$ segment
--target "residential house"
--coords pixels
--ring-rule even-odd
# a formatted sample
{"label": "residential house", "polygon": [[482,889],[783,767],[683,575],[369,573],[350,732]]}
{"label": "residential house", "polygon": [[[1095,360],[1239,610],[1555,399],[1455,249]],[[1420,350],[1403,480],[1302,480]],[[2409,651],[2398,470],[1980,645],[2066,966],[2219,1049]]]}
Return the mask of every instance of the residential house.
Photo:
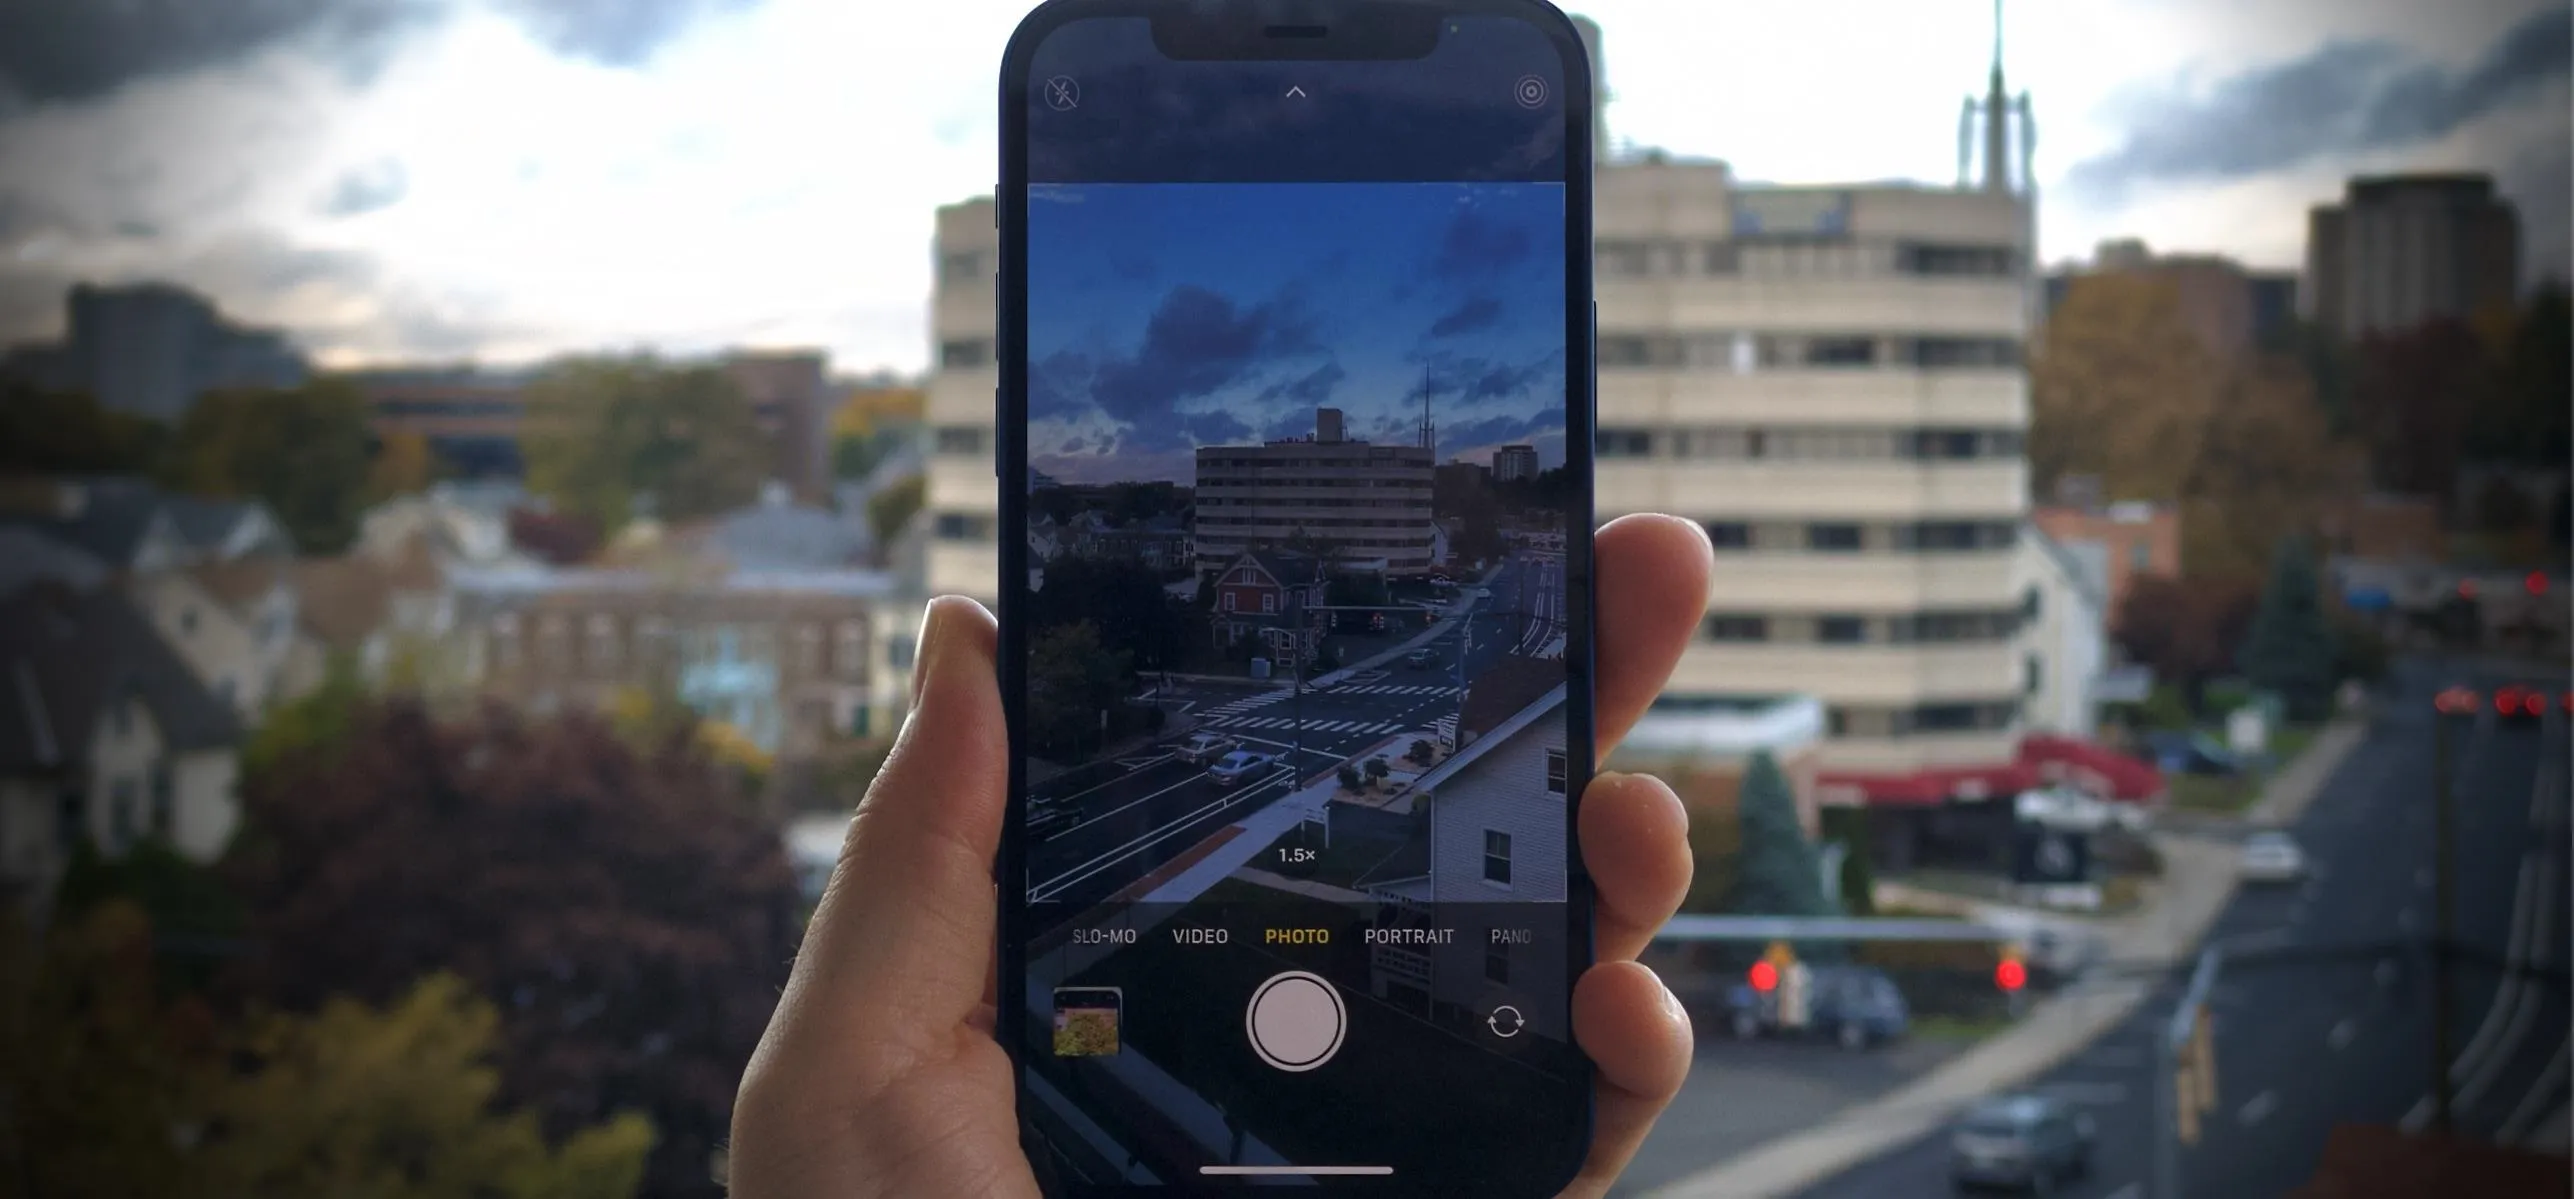
{"label": "residential house", "polygon": [[407,551],[389,561],[361,554],[299,560],[294,573],[297,606],[292,639],[280,683],[283,694],[299,697],[321,686],[336,665],[354,670],[361,679],[377,683],[401,675],[405,682],[442,692],[463,681],[439,670],[446,657],[435,648],[454,628],[454,601],[445,584],[446,573],[424,543],[414,542]]}
{"label": "residential house", "polygon": [[238,822],[236,747],[243,727],[230,708],[201,683],[131,602],[110,589],[85,593],[41,582],[0,601],[0,752],[0,886],[42,902],[83,841],[110,855],[122,854],[144,837],[160,838],[196,861],[211,861],[223,851]]}
{"label": "residential house", "polygon": [[2033,522],[2023,529],[2021,550],[2013,564],[2023,595],[2019,633],[2023,675],[2022,727],[2032,732],[2087,739],[2097,730],[2098,685],[2110,666],[2111,581],[2117,566],[2108,547],[2097,541],[2060,542]]}
{"label": "residential house", "polygon": [[1296,635],[1309,655],[1318,645],[1320,633],[1317,609],[1324,604],[1327,578],[1324,562],[1310,556],[1279,551],[1250,550],[1242,552],[1218,575],[1213,590],[1212,632],[1217,646],[1230,648],[1255,637],[1265,641]]}
{"label": "residential house", "polygon": [[1518,1008],[1535,1034],[1553,1039],[1567,1036],[1565,945],[1511,906],[1562,902],[1567,894],[1568,795],[1574,783],[1567,751],[1568,685],[1562,663],[1510,655],[1470,684],[1459,714],[1459,747],[1416,779],[1417,818],[1424,821],[1409,852],[1399,853],[1362,885],[1382,903],[1419,913],[1435,909],[1456,934],[1447,946],[1372,946],[1378,996],[1419,1016],[1464,1028],[1505,1002]]}
{"label": "residential house", "polygon": [[15,594],[19,589],[46,580],[83,592],[102,586],[109,580],[109,570],[103,561],[75,546],[57,540],[31,527],[0,524],[0,598]]}
{"label": "residential house", "polygon": [[862,512],[850,515],[824,508],[797,503],[787,485],[774,481],[764,484],[758,503],[716,518],[703,532],[704,550],[736,568],[760,570],[825,570],[860,567],[867,563],[871,539]]}
{"label": "residential house", "polygon": [[292,648],[297,606],[294,559],[265,557],[212,562],[132,577],[124,586],[128,596],[200,682],[246,724],[255,725],[272,705],[286,697],[282,688],[287,658]]}
{"label": "residential house", "polygon": [[116,574],[140,574],[173,569],[200,562],[292,555],[292,540],[263,505],[249,501],[226,501],[171,493],[140,477],[95,475],[13,480],[0,497],[0,526],[38,534],[88,555]]}
{"label": "residential house", "polygon": [[487,568],[522,568],[537,565],[536,558],[515,546],[510,535],[510,516],[534,503],[521,485],[503,481],[438,483],[421,493],[390,498],[365,512],[352,553],[382,559],[398,558],[416,543],[426,546],[438,563]]}
{"label": "residential house", "polygon": [[455,634],[446,640],[456,675],[478,690],[540,710],[568,706],[600,707],[637,691],[668,691],[707,717],[733,725],[763,750],[793,758],[809,754],[834,735],[867,736],[889,731],[898,715],[876,681],[909,667],[910,637],[902,625],[886,621],[880,610],[899,606],[897,581],[883,572],[692,569],[665,564],[528,571],[454,570],[447,575],[454,602]]}

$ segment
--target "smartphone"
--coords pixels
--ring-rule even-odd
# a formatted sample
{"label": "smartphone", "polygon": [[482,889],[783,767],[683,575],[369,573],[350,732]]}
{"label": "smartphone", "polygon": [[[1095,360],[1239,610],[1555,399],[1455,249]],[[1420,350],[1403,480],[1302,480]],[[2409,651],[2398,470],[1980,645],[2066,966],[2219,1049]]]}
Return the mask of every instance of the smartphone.
{"label": "smartphone", "polygon": [[1570,990],[1591,959],[1591,894],[1574,841],[1576,804],[1591,772],[1592,84],[1581,33],[1541,0],[1055,0],[1025,19],[1003,65],[1000,306],[1001,658],[1012,745],[1012,807],[1000,859],[999,1038],[1013,1057],[1024,1140],[1047,1191],[1068,1196],[1202,1194],[1277,1184],[1350,1194],[1552,1196],[1575,1175],[1590,1142],[1593,1072],[1570,1036]]}

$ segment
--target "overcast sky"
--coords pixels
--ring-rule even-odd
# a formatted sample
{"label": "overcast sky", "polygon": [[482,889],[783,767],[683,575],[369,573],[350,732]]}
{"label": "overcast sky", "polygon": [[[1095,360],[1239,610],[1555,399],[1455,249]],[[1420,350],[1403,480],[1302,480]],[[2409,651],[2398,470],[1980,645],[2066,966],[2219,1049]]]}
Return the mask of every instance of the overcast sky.
{"label": "overcast sky", "polygon": [[[577,348],[822,345],[843,370],[924,366],[933,207],[986,191],[996,162],[993,73],[1020,0],[943,0],[936,4],[799,0],[0,0],[0,341],[55,333],[66,283],[166,277],[202,288],[243,319],[284,326],[331,364],[428,358],[520,361]],[[2300,261],[2305,211],[2353,172],[2439,168],[2489,169],[2522,204],[2532,259],[2563,265],[2568,250],[2570,17],[2547,0],[2025,0],[2006,17],[2010,76],[2038,107],[2042,253],[2062,260],[2117,234],[2284,267]],[[1578,7],[1603,24],[1616,137],[1729,161],[1743,178],[1798,183],[1954,177],[1959,99],[1982,88],[1993,31],[1981,0],[1593,0]]]}

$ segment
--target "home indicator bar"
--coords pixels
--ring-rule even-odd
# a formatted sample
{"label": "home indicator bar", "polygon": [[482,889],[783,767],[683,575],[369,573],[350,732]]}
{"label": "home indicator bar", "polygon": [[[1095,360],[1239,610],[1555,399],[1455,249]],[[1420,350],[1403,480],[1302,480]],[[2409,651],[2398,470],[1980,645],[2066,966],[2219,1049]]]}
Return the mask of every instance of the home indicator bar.
{"label": "home indicator bar", "polygon": [[1218,1176],[1389,1176],[1395,1173],[1391,1166],[1245,1166],[1209,1165],[1198,1168],[1201,1175]]}

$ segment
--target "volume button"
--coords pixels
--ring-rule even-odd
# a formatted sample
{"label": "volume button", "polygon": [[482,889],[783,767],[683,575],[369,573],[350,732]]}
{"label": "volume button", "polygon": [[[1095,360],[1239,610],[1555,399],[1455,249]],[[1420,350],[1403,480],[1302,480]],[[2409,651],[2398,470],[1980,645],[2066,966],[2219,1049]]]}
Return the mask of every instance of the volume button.
{"label": "volume button", "polygon": [[1000,458],[998,452],[998,432],[1002,424],[1002,400],[1000,387],[996,384],[993,394],[993,440],[990,448],[994,475],[997,481],[1002,476]]}

